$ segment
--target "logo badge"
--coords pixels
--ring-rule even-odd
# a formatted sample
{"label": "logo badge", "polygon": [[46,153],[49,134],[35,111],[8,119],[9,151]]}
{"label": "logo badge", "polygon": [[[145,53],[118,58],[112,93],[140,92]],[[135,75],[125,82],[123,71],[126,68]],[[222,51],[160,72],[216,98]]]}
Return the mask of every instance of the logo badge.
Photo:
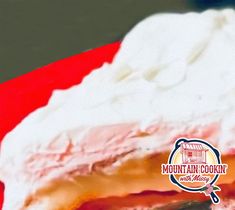
{"label": "logo badge", "polygon": [[182,138],[175,141],[175,146],[169,157],[168,164],[163,164],[161,169],[163,175],[168,175],[171,182],[183,190],[188,192],[195,193],[205,193],[206,196],[210,196],[212,202],[216,204],[220,202],[220,200],[215,191],[220,191],[219,187],[214,184],[218,181],[220,175],[225,175],[228,167],[227,164],[222,164],[220,152],[210,144],[204,140],[198,139],[188,139]]}

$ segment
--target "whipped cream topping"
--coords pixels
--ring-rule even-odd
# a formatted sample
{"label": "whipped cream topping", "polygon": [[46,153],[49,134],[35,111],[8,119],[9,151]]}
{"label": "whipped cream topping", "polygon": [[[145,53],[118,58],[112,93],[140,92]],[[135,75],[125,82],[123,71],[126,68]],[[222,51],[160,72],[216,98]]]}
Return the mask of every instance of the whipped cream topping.
{"label": "whipped cream topping", "polygon": [[[43,170],[45,166],[56,170],[47,177],[47,181],[59,176],[79,166],[89,165],[85,172],[91,170],[90,166],[98,160],[110,158],[113,154],[122,155],[139,150],[135,154],[142,155],[149,151],[157,151],[168,148],[174,137],[184,134],[194,133],[199,138],[204,135],[203,127],[210,131],[209,140],[219,147],[222,152],[226,153],[235,148],[233,137],[235,126],[235,11],[231,9],[225,9],[220,11],[211,10],[201,13],[173,14],[164,14],[154,15],[137,24],[125,37],[119,51],[111,64],[105,64],[100,68],[95,70],[83,80],[82,84],[74,86],[67,90],[56,90],[49,101],[48,105],[37,110],[24,119],[15,129],[6,135],[1,147],[0,165],[1,167],[0,176],[2,180],[6,181],[14,178],[17,173],[32,174],[25,176],[25,183],[30,180],[34,183],[36,179],[33,175],[35,171],[28,172],[33,168],[42,170],[41,176],[46,176]],[[66,154],[76,154],[80,155],[71,155],[74,164],[77,157],[82,158],[74,165],[66,165],[68,161],[63,162],[61,171],[53,164]],[[147,132],[146,141],[123,141],[129,137],[142,132]],[[108,145],[109,139],[113,139],[114,148],[104,154],[103,147]],[[103,129],[109,129],[109,132],[94,138]],[[111,135],[116,128],[116,135],[120,134],[118,139]],[[119,131],[118,125],[126,125]],[[73,147],[73,152],[69,153],[69,147]],[[89,152],[96,155],[92,156],[86,156]],[[122,148],[118,153],[118,148]]]}

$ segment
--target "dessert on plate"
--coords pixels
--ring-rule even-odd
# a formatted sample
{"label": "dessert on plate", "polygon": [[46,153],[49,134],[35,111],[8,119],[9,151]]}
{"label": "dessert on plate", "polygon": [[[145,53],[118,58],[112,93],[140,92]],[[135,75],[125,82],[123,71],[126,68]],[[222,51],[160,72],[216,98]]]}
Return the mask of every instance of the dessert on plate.
{"label": "dessert on plate", "polygon": [[[84,78],[82,83],[63,91],[55,90],[47,105],[31,113],[14,129],[5,136],[1,145],[0,162],[0,179],[5,183],[5,198],[3,210],[71,210],[100,209],[105,210],[126,209],[179,209],[183,206],[197,206],[203,210],[202,204],[209,209],[235,209],[235,178],[234,174],[235,154],[235,58],[235,11],[231,9],[218,10],[209,10],[201,13],[171,14],[162,14],[154,15],[137,24],[126,36],[122,42],[121,47],[111,64],[107,63]],[[161,164],[167,162],[169,154],[176,139],[181,137],[204,139],[218,148],[221,152],[223,161],[229,168],[226,176],[221,176],[217,184],[223,189],[219,192],[221,200],[219,205],[212,205],[203,194],[192,194],[182,191],[170,182],[167,176],[161,175]]]}

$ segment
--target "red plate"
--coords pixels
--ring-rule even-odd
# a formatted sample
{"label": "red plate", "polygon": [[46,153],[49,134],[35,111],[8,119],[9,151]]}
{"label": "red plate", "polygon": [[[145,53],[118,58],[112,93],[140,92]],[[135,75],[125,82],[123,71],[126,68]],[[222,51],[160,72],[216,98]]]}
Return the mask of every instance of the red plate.
{"label": "red plate", "polygon": [[[115,54],[120,46],[120,42],[115,42],[117,43],[110,44],[91,50],[85,52],[53,63],[12,80],[11,80],[0,85],[0,140],[22,120],[25,116],[39,107],[46,105],[54,89],[65,89],[70,87],[73,85],[78,84],[82,81],[83,77],[90,73],[94,69],[100,67],[105,62],[111,62]],[[0,208],[2,209],[3,194],[4,188],[3,184],[0,184]]]}

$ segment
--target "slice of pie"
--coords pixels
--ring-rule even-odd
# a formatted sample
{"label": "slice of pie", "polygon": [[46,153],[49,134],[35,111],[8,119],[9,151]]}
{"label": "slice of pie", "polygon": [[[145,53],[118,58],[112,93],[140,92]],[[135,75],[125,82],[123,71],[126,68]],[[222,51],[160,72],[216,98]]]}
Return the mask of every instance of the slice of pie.
{"label": "slice of pie", "polygon": [[[67,90],[54,92],[47,106],[37,110],[24,119],[14,130],[7,134],[1,146],[0,167],[0,178],[5,184],[5,198],[3,210],[115,210],[176,209],[205,208],[233,210],[235,201],[235,140],[234,136],[235,130],[235,12],[231,8],[219,11],[211,10],[202,13],[170,14],[155,15],[138,24],[124,39],[121,47],[112,64],[105,64],[85,78],[81,85],[72,87]],[[168,176],[161,175],[161,163],[167,163],[169,154],[176,139],[181,137],[205,139],[221,151],[223,163],[228,164],[227,175],[222,175],[217,183],[222,190],[218,193],[221,199],[220,205],[211,205],[210,198],[201,193],[193,194],[182,191],[170,182]]]}

